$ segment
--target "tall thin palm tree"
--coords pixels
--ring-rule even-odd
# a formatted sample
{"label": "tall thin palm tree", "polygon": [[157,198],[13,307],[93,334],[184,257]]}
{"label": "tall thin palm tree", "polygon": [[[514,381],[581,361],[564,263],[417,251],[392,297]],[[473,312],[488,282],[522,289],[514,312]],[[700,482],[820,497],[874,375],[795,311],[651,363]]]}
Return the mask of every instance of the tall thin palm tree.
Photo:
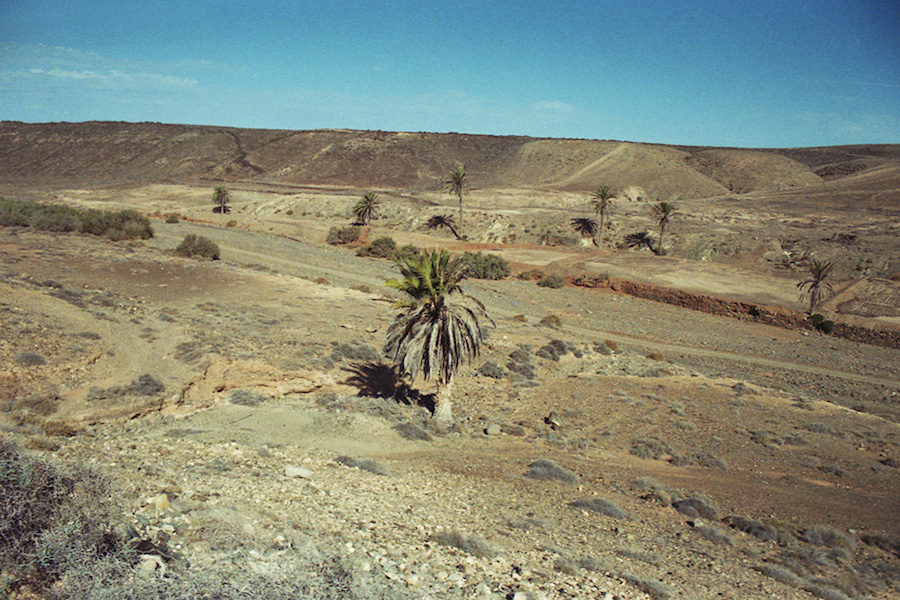
{"label": "tall thin palm tree", "polygon": [[430,230],[442,228],[446,228],[450,230],[458,240],[460,236],[456,228],[454,219],[452,215],[435,215],[426,220],[425,227]]}
{"label": "tall thin palm tree", "polygon": [[223,214],[231,212],[228,204],[231,198],[230,193],[225,186],[219,186],[214,189],[213,198],[212,196],[213,201],[216,205],[215,212]]}
{"label": "tall thin palm tree", "polygon": [[463,362],[470,362],[478,356],[486,335],[482,320],[493,322],[480,301],[462,291],[460,284],[466,277],[466,265],[457,257],[452,259],[446,250],[434,250],[396,259],[403,279],[388,280],[387,285],[403,292],[406,298],[396,305],[402,309],[387,331],[384,352],[401,374],[413,381],[420,372],[426,380],[434,380],[438,389],[433,418],[440,424],[448,425],[452,422],[451,393],[453,378]]}
{"label": "tall thin palm tree", "polygon": [[591,237],[594,246],[598,246],[596,236],[598,233],[598,224],[594,219],[586,217],[580,217],[571,219],[571,224],[574,230],[584,238]]}
{"label": "tall thin palm tree", "polygon": [[604,186],[597,189],[592,195],[590,203],[595,215],[599,217],[599,226],[600,234],[602,235],[605,221],[610,209],[614,195],[609,188]]}
{"label": "tall thin palm tree", "polygon": [[381,201],[376,193],[369,191],[362,196],[353,207],[353,214],[362,225],[367,225],[371,219],[377,218],[378,214],[378,210],[381,204]]}
{"label": "tall thin palm tree", "polygon": [[459,221],[458,228],[461,233],[463,230],[463,195],[465,190],[468,186],[468,175],[464,166],[460,166],[449,174],[448,178],[444,180],[444,190],[449,194],[457,196],[459,203]]}
{"label": "tall thin palm tree", "polygon": [[678,209],[677,205],[673,202],[669,201],[659,201],[650,207],[660,229],[660,234],[657,254],[663,255],[663,238],[665,231],[670,223],[671,218],[677,213]]}
{"label": "tall thin palm tree", "polygon": [[823,301],[834,294],[833,286],[827,281],[830,276],[834,266],[834,262],[820,260],[816,258],[811,258],[808,265],[809,274],[809,278],[799,283],[797,287],[800,291],[800,301],[809,300],[809,305],[808,314],[812,315],[814,308]]}

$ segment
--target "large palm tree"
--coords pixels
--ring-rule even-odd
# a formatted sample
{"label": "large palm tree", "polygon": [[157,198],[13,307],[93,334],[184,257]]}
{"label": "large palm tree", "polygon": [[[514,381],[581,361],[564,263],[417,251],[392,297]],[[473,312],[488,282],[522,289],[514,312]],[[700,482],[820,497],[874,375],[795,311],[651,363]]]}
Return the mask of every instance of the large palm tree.
{"label": "large palm tree", "polygon": [[580,217],[571,219],[571,224],[574,230],[584,238],[590,237],[592,240],[594,245],[598,247],[596,236],[598,233],[598,224],[594,219],[586,217]]}
{"label": "large palm tree", "polygon": [[228,204],[230,201],[230,193],[225,186],[219,186],[214,189],[213,198],[212,196],[213,201],[216,205],[215,212],[223,214],[231,212]]}
{"label": "large palm tree", "polygon": [[798,284],[801,302],[808,298],[809,302],[808,314],[812,315],[814,308],[827,298],[833,295],[834,291],[831,285],[827,280],[830,276],[834,266],[833,262],[820,260],[816,258],[811,258],[808,265],[810,277]]}
{"label": "large palm tree", "polygon": [[481,302],[463,292],[459,284],[466,278],[466,265],[457,257],[452,259],[446,250],[434,250],[396,259],[403,279],[388,280],[387,285],[403,292],[406,296],[397,306],[402,309],[387,331],[384,352],[402,375],[414,380],[420,372],[426,380],[434,380],[437,387],[434,417],[439,424],[448,425],[453,421],[450,397],[453,377],[463,362],[469,362],[478,356],[486,334],[481,320],[492,321]]}
{"label": "large palm tree", "polygon": [[595,215],[600,217],[599,226],[600,234],[602,235],[605,220],[611,207],[613,197],[615,197],[608,187],[601,187],[592,194],[590,203]]}
{"label": "large palm tree", "polygon": [[362,225],[367,225],[371,219],[376,218],[381,202],[377,194],[371,191],[363,194],[354,206],[353,211],[354,215]]}
{"label": "large palm tree", "polygon": [[677,205],[673,202],[669,201],[658,201],[656,204],[652,205],[651,209],[660,229],[660,234],[657,254],[663,255],[663,238],[665,231],[669,224],[672,217],[677,213],[678,209]]}
{"label": "large palm tree", "polygon": [[449,174],[448,178],[444,180],[444,190],[449,194],[457,196],[459,203],[459,222],[458,227],[460,232],[463,231],[463,195],[465,190],[468,185],[468,176],[464,166],[460,166]]}
{"label": "large palm tree", "polygon": [[430,230],[442,228],[446,228],[450,230],[458,240],[460,236],[455,226],[455,221],[452,215],[435,215],[426,220],[425,227]]}

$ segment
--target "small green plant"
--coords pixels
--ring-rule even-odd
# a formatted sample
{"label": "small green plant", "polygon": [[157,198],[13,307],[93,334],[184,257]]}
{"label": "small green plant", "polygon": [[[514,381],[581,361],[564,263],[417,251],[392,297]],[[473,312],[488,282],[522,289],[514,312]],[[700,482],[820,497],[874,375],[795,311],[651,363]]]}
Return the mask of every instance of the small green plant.
{"label": "small green plant", "polygon": [[656,361],[665,361],[666,359],[665,354],[661,352],[654,351],[647,354],[646,358]]}
{"label": "small green plant", "polygon": [[349,244],[358,241],[362,232],[362,228],[354,225],[340,227],[336,226],[331,228],[326,239],[326,243],[333,245]]}
{"label": "small green plant", "polygon": [[179,256],[188,257],[197,257],[206,258],[212,260],[219,260],[221,255],[219,247],[215,242],[205,237],[192,234],[187,234],[175,251]]}
{"label": "small green plant", "polygon": [[238,223],[236,220],[229,220],[226,225],[227,228],[233,228],[237,227]]}
{"label": "small green plant", "polygon": [[559,289],[565,286],[566,281],[564,277],[558,274],[554,273],[546,276],[539,280],[537,283],[538,286],[543,287],[554,289]]}
{"label": "small green plant", "polygon": [[613,352],[617,352],[619,351],[619,347],[617,343],[617,342],[607,339],[602,342]]}
{"label": "small green plant", "polygon": [[473,278],[480,279],[497,280],[506,278],[511,274],[511,270],[507,261],[498,255],[468,252],[464,252],[459,258],[467,266],[467,275]]}
{"label": "small green plant", "polygon": [[181,219],[179,215],[177,214],[171,213],[166,216],[165,221],[168,224],[172,224],[179,223]]}

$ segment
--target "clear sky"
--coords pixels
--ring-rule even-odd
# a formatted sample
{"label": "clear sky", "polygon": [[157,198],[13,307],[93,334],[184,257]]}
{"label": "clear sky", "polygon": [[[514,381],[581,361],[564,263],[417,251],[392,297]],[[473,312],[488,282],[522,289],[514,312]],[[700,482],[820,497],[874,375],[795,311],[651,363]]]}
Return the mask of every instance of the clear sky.
{"label": "clear sky", "polygon": [[744,147],[787,147],[866,143],[900,143],[900,0],[695,0],[689,1],[593,0],[370,1],[356,0],[0,0],[0,119],[33,122],[104,120],[143,121],[282,129],[340,128],[526,135]]}

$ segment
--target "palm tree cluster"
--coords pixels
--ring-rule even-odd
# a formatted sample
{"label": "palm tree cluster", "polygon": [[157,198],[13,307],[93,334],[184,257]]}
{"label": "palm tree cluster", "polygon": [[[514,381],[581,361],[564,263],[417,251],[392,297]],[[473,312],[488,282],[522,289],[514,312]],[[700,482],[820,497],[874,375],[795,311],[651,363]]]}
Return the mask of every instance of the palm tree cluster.
{"label": "palm tree cluster", "polygon": [[431,252],[423,251],[413,256],[399,258],[397,262],[402,278],[390,280],[387,285],[402,292],[406,297],[396,305],[401,310],[387,331],[384,353],[401,374],[412,381],[421,373],[425,380],[434,380],[437,388],[434,416],[437,422],[446,425],[452,421],[452,415],[450,395],[453,377],[463,362],[469,362],[478,356],[487,334],[481,321],[493,322],[482,303],[462,290],[461,283],[466,279],[466,266],[458,257],[452,258],[447,250],[435,250]]}

